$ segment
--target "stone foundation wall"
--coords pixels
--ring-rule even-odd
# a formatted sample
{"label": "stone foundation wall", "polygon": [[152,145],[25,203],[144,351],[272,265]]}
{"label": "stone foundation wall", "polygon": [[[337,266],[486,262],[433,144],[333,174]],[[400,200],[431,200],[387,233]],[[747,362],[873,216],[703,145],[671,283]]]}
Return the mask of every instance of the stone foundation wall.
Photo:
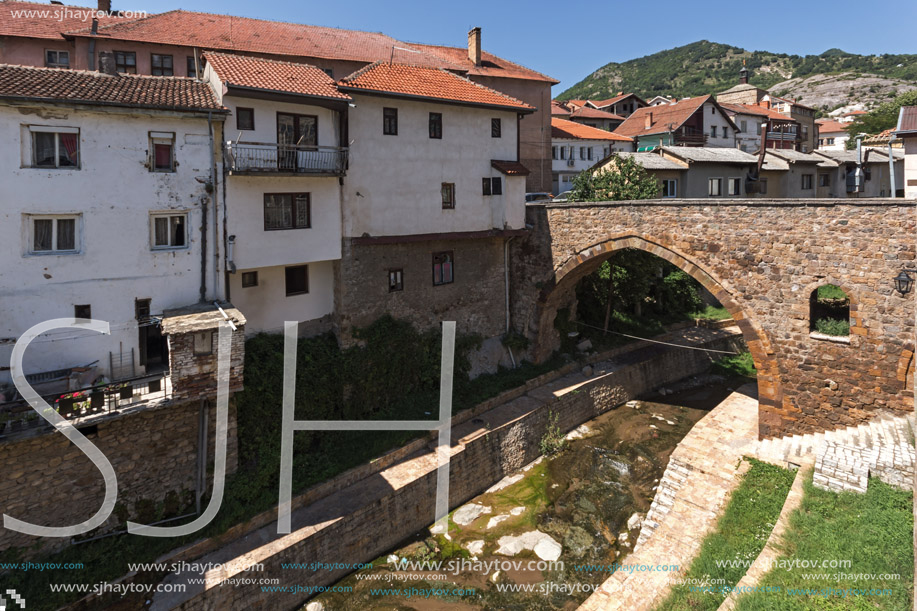
{"label": "stone foundation wall", "polygon": [[[590,379],[574,373],[476,416],[487,424],[455,418],[464,423],[454,426],[450,475],[450,505],[451,509],[484,491],[493,484],[536,458],[552,412],[558,415],[559,426],[566,431],[649,390],[705,371],[716,356],[700,351],[652,346],[629,351],[604,370],[600,363]],[[202,557],[197,562],[219,561],[234,568],[222,576],[229,579],[255,561],[264,564],[263,575],[280,576],[282,585],[326,586],[345,576],[349,571],[282,570],[281,563],[362,563],[378,556],[433,522],[436,482],[436,464],[432,442],[421,455],[414,455],[307,507],[307,516],[293,516],[293,534],[279,537],[274,522],[246,537],[257,542],[257,548],[231,562],[223,551]],[[196,610],[257,608],[299,609],[307,594],[263,592],[259,585],[205,589],[191,586],[185,594],[155,597],[151,610],[179,609]],[[744,349],[741,337],[718,331],[704,331],[719,339],[696,343],[718,351]],[[343,514],[335,499],[360,498],[357,510]],[[413,476],[407,480],[400,474],[407,468]],[[558,397],[551,391],[563,388],[568,390]],[[395,488],[385,482],[399,482]]]}
{"label": "stone foundation wall", "polygon": [[[89,428],[80,426],[81,432],[106,455],[117,475],[118,501],[125,506],[131,519],[139,519],[144,504],[162,502],[170,492],[194,491],[197,471],[200,401],[177,404],[172,402],[140,409],[132,413],[102,418]],[[80,523],[95,514],[104,499],[103,475],[80,450],[56,431],[0,442],[0,513],[44,526],[65,526]],[[17,548],[27,558],[68,547],[70,540],[58,538],[36,538],[0,527],[0,551]],[[235,472],[238,460],[235,403],[231,399],[227,445],[227,472]],[[213,463],[216,409],[211,405],[209,415],[208,465]],[[102,526],[91,533],[97,535],[124,527],[115,511]]]}
{"label": "stone foundation wall", "polygon": [[[635,247],[660,256],[692,275],[726,307],[742,329],[759,371],[760,433],[763,438],[859,425],[884,408],[902,411],[913,410],[913,389],[907,388],[906,373],[914,336],[915,290],[904,296],[895,291],[893,280],[904,266],[914,266],[917,229],[917,202],[909,200],[869,199],[815,200],[687,200],[528,205],[527,224],[534,227],[527,238],[512,242],[513,324],[535,341],[534,357],[544,360],[560,343],[553,325],[557,309],[569,305],[576,283],[618,250]],[[810,295],[822,284],[839,285],[850,298],[850,336],[841,342],[810,332]]]}

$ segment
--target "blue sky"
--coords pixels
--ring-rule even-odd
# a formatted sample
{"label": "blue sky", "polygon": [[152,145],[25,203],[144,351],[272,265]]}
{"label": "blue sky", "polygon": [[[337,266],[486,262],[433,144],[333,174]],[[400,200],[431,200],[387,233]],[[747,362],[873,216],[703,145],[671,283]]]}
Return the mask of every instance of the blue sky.
{"label": "blue sky", "polygon": [[703,39],[746,48],[798,54],[817,54],[834,47],[861,54],[917,53],[917,38],[912,30],[917,20],[917,0],[856,1],[850,0],[799,0],[787,3],[708,0],[695,1],[661,0],[528,1],[466,0],[439,1],[355,0],[333,1],[253,0],[112,0],[113,8],[160,12],[176,8],[380,32],[405,41],[458,46],[466,44],[466,33],[473,26],[482,26],[484,49],[550,75],[562,82],[553,90],[556,95],[607,62],[626,60]]}

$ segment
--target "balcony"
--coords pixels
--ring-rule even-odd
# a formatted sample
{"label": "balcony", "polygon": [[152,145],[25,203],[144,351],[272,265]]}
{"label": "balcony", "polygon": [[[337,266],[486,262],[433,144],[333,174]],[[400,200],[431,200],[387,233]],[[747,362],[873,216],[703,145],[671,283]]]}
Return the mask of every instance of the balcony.
{"label": "balcony", "polygon": [[348,149],[343,147],[276,144],[278,143],[245,143],[227,142],[225,149],[231,175],[255,176],[260,175],[285,176],[345,176],[348,160]]}
{"label": "balcony", "polygon": [[768,131],[766,137],[767,140],[782,141],[797,141],[797,133],[788,131],[787,132],[773,131]]}

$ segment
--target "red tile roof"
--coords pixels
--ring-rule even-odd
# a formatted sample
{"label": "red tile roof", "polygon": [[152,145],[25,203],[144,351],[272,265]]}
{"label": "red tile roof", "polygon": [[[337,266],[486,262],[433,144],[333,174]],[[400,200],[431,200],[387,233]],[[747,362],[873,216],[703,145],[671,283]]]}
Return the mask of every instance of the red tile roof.
{"label": "red tile roof", "polygon": [[596,109],[588,106],[574,108],[571,115],[573,117],[587,119],[602,119],[624,121],[625,117],[601,110]]}
{"label": "red tile roof", "polygon": [[517,161],[491,160],[491,166],[507,176],[526,176],[530,174],[530,171],[521,163]]}
{"label": "red tile roof", "polygon": [[334,80],[319,68],[305,64],[287,62],[237,55],[208,52],[203,54],[209,66],[214,70],[221,81],[226,85],[249,88],[264,89],[316,97],[349,100],[349,96],[339,91]]}
{"label": "red tile roof", "polygon": [[[707,102],[714,100],[710,94],[693,98],[685,99],[673,104],[639,108],[632,114],[619,126],[614,130],[617,134],[630,137],[667,132],[676,130]],[[646,128],[646,118],[651,115],[650,127]]]}
{"label": "red tile roof", "polygon": [[608,140],[633,142],[632,138],[624,136],[620,134],[592,127],[571,121],[552,117],[551,121],[552,127],[552,138],[564,138],[598,140]]}
{"label": "red tile roof", "polygon": [[126,106],[170,110],[204,111],[211,110],[223,112],[223,108],[218,104],[208,84],[183,77],[160,77],[129,75],[106,75],[96,72],[4,65],[0,64],[0,99],[54,101],[78,104]]}
{"label": "red tile roof", "polygon": [[340,90],[355,93],[376,93],[401,97],[409,97],[508,109],[520,112],[533,112],[535,108],[523,102],[448,71],[435,68],[384,62],[378,62],[365,67],[338,82]]}
{"label": "red tile roof", "polygon": [[125,22],[135,20],[136,17],[109,16],[98,12],[96,8],[87,8],[75,6],[52,5],[47,3],[25,2],[14,0],[0,0],[0,36],[8,36],[63,40],[63,33],[74,29],[89,28],[94,17],[98,17],[100,25]]}
{"label": "red tile roof", "polygon": [[470,75],[488,76],[529,80],[544,81],[554,84],[560,83],[555,79],[530,69],[482,50],[482,60],[480,66],[475,66],[469,57],[467,47],[457,47],[421,44],[409,44],[413,48],[438,57],[449,63],[458,67]]}
{"label": "red tile roof", "polygon": [[[360,31],[178,10],[174,10],[138,20],[100,27],[99,35],[110,39],[182,46],[225,51],[369,62],[390,59],[394,47],[407,47],[404,43],[381,33]],[[397,60],[400,53],[408,56],[413,64],[460,69],[448,61],[428,53],[405,52],[394,49]],[[89,30],[85,26],[74,35],[89,36]]]}
{"label": "red tile roof", "polygon": [[645,102],[633,93],[623,93],[608,99],[602,100],[589,100],[588,102],[598,109],[612,105],[629,97],[633,96],[638,100],[645,103]]}
{"label": "red tile roof", "polygon": [[723,109],[739,114],[751,114],[769,118],[773,120],[791,122],[796,121],[789,116],[772,109],[766,108],[759,105],[726,103],[719,103]]}
{"label": "red tile roof", "polygon": [[917,133],[917,106],[903,106],[900,111],[898,123],[896,129],[896,133],[906,133],[910,134]]}
{"label": "red tile roof", "polygon": [[571,110],[564,106],[562,103],[552,100],[551,107],[551,116],[571,116]]}
{"label": "red tile roof", "polygon": [[816,125],[818,126],[820,134],[833,133],[846,132],[846,129],[850,124],[841,123],[834,120],[816,120]]}

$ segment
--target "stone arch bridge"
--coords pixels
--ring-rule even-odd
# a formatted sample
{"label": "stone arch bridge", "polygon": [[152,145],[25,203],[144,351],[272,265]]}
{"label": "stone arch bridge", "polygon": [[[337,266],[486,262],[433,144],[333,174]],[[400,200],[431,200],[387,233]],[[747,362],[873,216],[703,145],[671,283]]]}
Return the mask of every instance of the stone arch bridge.
{"label": "stone arch bridge", "polygon": [[[532,339],[532,356],[540,362],[561,344],[554,322],[557,310],[575,303],[574,286],[618,249],[644,249],[678,266],[703,284],[729,311],[742,330],[758,370],[759,402],[759,433],[762,438],[833,429],[862,423],[880,409],[914,410],[912,377],[914,368],[915,290],[904,296],[895,290],[893,280],[903,267],[914,267],[917,236],[917,201],[896,199],[660,200],[527,205],[529,235],[512,243],[512,324]],[[822,284],[836,284],[850,296],[850,337],[833,339],[810,333],[809,296]]]}

